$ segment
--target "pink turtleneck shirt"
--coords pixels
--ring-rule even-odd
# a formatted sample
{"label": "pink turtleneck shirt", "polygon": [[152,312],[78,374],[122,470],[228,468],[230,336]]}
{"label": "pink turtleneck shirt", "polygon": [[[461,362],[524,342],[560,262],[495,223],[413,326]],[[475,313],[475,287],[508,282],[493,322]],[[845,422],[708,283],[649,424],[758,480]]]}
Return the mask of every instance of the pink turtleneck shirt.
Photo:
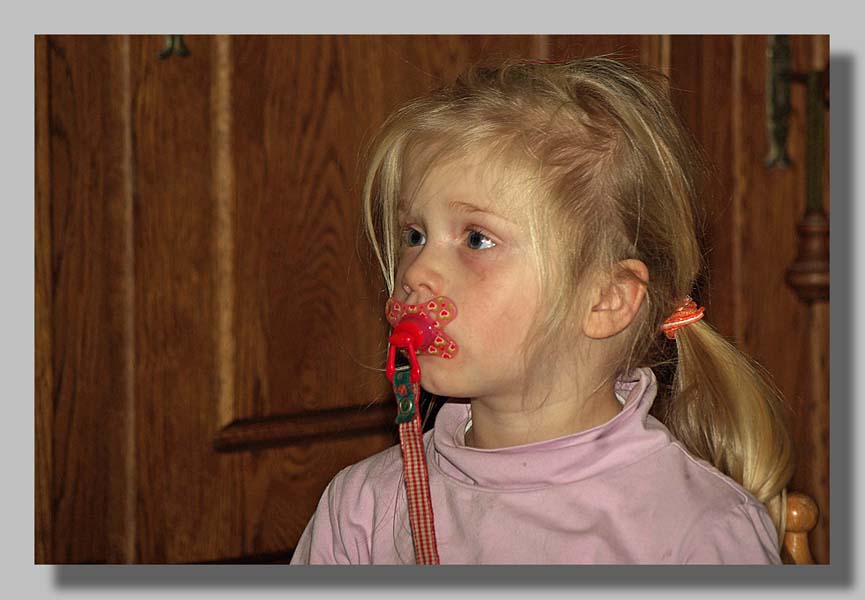
{"label": "pink turtleneck shirt", "polygon": [[[744,489],[704,461],[692,457],[658,420],[648,414],[656,393],[656,381],[651,369],[635,369],[628,378],[616,382],[617,396],[625,402],[622,411],[606,423],[588,430],[543,442],[491,450],[466,447],[463,439],[470,417],[469,404],[447,403],[438,413],[434,429],[424,435],[440,563],[444,564],[780,564],[777,535],[765,507]],[[414,554],[407,514],[400,448],[395,446],[340,471],[324,491],[316,511],[303,532],[291,564],[414,564]]]}

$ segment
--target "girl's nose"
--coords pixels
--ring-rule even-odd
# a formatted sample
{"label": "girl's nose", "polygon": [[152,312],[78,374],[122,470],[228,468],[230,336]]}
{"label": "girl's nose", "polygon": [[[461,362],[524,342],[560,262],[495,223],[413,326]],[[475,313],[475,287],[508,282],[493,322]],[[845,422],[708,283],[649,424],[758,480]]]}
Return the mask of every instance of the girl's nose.
{"label": "girl's nose", "polygon": [[423,255],[428,253],[425,251],[415,258],[405,271],[402,281],[402,289],[408,295],[405,300],[408,303],[420,303],[445,293],[444,282],[440,269],[434,263],[431,257]]}

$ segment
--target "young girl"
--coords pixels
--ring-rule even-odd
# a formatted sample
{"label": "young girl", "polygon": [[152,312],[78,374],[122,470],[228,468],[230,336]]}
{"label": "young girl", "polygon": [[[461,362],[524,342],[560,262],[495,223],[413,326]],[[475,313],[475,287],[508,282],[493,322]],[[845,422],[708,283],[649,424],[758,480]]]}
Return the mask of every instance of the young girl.
{"label": "young girl", "polygon": [[[510,61],[496,69],[474,68],[450,86],[404,105],[387,120],[374,144],[364,198],[366,227],[392,298],[387,310],[451,301],[455,315],[440,331],[453,343],[453,357],[420,352],[417,358],[424,390],[447,399],[423,439],[437,563],[485,564],[620,563],[778,563],[785,487],[793,471],[791,444],[776,391],[755,366],[702,320],[703,312],[689,297],[701,266],[698,153],[676,116],[659,75],[603,57],[562,63]],[[296,549],[292,563],[414,564],[416,557],[400,446],[396,446],[340,471],[328,486]],[[651,367],[674,375],[670,384],[660,386]]]}

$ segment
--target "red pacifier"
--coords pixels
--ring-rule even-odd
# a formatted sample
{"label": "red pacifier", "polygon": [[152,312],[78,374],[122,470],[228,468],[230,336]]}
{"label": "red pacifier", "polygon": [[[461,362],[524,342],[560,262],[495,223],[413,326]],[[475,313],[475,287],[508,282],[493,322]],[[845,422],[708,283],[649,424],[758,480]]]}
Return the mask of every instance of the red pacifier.
{"label": "red pacifier", "polygon": [[[457,316],[457,310],[453,301],[443,296],[438,296],[422,304],[407,304],[390,297],[386,305],[386,316],[393,329],[389,339],[389,349],[386,374],[393,387],[398,408],[396,421],[399,426],[400,447],[403,458],[403,469],[416,564],[440,564],[437,547],[432,502],[429,487],[429,480],[423,441],[422,427],[417,409],[420,399],[420,370],[416,354],[425,354],[451,359],[458,351],[457,344],[441,330]],[[402,365],[398,371],[395,365],[396,349],[401,348],[410,361],[409,369]]]}
{"label": "red pacifier", "polygon": [[391,297],[386,304],[386,318],[394,328],[389,338],[390,346],[386,372],[389,381],[393,381],[395,369],[395,352],[398,347],[406,350],[411,366],[411,380],[414,384],[420,381],[420,369],[416,358],[416,354],[426,354],[448,359],[453,358],[458,351],[457,344],[441,330],[457,316],[457,310],[454,302],[447,297],[438,296],[422,304],[405,304]]}

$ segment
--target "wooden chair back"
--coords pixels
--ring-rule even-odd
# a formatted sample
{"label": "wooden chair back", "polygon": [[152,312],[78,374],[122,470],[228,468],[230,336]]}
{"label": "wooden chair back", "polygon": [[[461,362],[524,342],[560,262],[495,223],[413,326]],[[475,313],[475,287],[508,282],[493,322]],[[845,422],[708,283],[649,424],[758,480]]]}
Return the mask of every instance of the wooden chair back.
{"label": "wooden chair back", "polygon": [[781,553],[782,561],[787,564],[813,564],[814,562],[809,545],[808,535],[815,526],[819,515],[819,511],[813,499],[807,495],[799,492],[790,492],[787,497],[786,526]]}

